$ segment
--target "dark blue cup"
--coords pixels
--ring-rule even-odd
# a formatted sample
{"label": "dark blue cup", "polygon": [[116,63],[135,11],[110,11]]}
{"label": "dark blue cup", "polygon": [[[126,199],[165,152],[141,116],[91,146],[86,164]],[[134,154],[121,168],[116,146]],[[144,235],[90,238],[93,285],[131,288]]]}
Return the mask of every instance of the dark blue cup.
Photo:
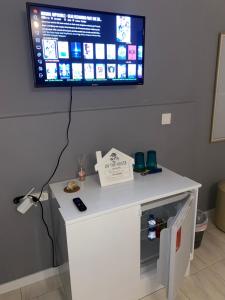
{"label": "dark blue cup", "polygon": [[152,170],[157,169],[157,163],[156,152],[155,150],[151,150],[147,152],[147,158],[146,167],[148,170]]}
{"label": "dark blue cup", "polygon": [[144,153],[142,152],[138,152],[136,153],[135,154],[135,160],[134,171],[138,172],[142,172],[145,171],[146,168],[145,165]]}

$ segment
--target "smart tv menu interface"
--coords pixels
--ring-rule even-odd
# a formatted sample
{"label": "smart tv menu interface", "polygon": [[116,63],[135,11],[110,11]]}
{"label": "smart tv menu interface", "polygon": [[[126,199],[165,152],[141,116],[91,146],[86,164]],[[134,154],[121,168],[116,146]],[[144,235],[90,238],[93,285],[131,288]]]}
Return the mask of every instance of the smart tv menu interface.
{"label": "smart tv menu interface", "polygon": [[27,8],[30,25],[33,50],[36,86],[61,86],[84,85],[143,84],[144,54],[144,17],[123,15],[111,13],[107,13],[51,6],[42,6],[34,4],[28,4]]}

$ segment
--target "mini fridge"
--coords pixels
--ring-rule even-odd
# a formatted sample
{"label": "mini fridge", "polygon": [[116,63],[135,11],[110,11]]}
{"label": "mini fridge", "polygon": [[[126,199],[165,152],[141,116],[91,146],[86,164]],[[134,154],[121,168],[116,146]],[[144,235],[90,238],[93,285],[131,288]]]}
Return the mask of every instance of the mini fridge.
{"label": "mini fridge", "polygon": [[[141,292],[141,296],[143,297],[163,287],[167,288],[168,299],[175,299],[176,294],[185,276],[188,271],[191,255],[193,252],[193,236],[195,220],[195,198],[191,191],[187,193],[182,193],[175,196],[162,199],[160,202],[145,204],[141,206],[141,223],[140,262]],[[157,238],[151,240],[148,238],[149,224],[148,226],[149,215],[153,215],[155,219],[158,219],[158,223],[156,226]]]}

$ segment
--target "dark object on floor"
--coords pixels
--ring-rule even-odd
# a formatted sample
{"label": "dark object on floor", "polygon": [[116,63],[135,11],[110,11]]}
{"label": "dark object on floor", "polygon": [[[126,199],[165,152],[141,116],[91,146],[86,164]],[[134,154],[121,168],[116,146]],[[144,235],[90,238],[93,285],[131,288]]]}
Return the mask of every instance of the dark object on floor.
{"label": "dark object on floor", "polygon": [[204,231],[200,232],[196,232],[195,235],[195,244],[194,248],[196,249],[200,247],[201,246],[202,238],[203,240]]}
{"label": "dark object on floor", "polygon": [[199,248],[201,245],[201,244],[205,230],[207,229],[208,221],[208,217],[206,213],[200,210],[197,210],[196,224],[195,233],[195,249]]}
{"label": "dark object on floor", "polygon": [[225,232],[225,216],[224,218],[225,212],[225,179],[218,184],[217,197],[216,202],[215,219],[215,223],[216,227]]}

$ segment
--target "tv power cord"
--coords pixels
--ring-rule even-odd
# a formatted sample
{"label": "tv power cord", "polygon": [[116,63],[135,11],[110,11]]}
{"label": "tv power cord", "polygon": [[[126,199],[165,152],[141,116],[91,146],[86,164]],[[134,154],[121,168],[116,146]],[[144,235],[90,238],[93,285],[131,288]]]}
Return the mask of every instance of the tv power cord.
{"label": "tv power cord", "polygon": [[[38,197],[36,197],[31,194],[25,195],[28,197],[35,203],[33,204],[37,203],[40,205],[41,211],[41,215],[42,221],[46,229],[47,235],[51,242],[52,252],[52,265],[54,268],[58,266],[55,263],[55,247],[54,240],[51,234],[47,223],[44,216],[44,210],[43,205],[40,199],[46,186],[48,185],[54,176],[60,164],[61,159],[65,151],[69,145],[70,140],[69,139],[69,132],[71,123],[72,115],[72,108],[73,96],[72,85],[70,88],[70,97],[68,115],[68,123],[66,129],[66,142],[59,154],[56,165],[52,173],[48,179],[43,185],[41,189],[40,193]],[[24,194],[23,196],[19,196],[13,199],[14,204],[19,204],[20,200],[24,198]]]}

